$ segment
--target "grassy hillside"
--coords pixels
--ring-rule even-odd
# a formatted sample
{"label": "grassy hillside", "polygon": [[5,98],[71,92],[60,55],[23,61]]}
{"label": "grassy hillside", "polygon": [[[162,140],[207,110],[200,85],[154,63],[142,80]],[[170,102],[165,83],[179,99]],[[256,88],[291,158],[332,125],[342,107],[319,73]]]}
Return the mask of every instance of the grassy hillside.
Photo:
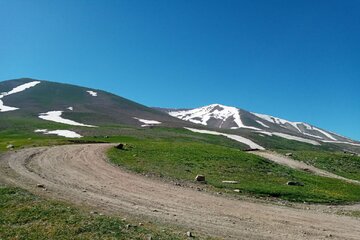
{"label": "grassy hillside", "polygon": [[[223,191],[232,192],[236,189],[247,195],[279,197],[290,201],[323,202],[328,202],[337,203],[349,201],[360,201],[360,186],[343,182],[343,181],[321,177],[304,172],[295,170],[275,164],[257,156],[240,151],[235,148],[208,143],[203,143],[191,141],[160,139],[156,140],[152,139],[132,139],[119,137],[118,141],[126,143],[130,146],[126,151],[111,149],[109,155],[111,161],[121,166],[140,173],[149,173],[160,177],[164,177],[177,180],[193,181],[197,174],[205,174],[209,186],[213,187],[215,191]],[[304,183],[304,187],[298,186],[289,186],[285,183],[289,181],[298,181]],[[225,184],[221,182],[225,180],[230,180],[239,181],[239,184]]]}
{"label": "grassy hillside", "polygon": [[356,180],[360,180],[360,157],[352,154],[340,152],[311,151],[294,151],[293,154],[293,158],[297,160],[302,161],[309,164],[325,170],[347,178]]}
{"label": "grassy hillside", "polygon": [[[40,80],[41,83],[22,92],[7,96],[3,98],[5,104],[9,106],[14,106],[20,108],[19,110],[3,113],[0,115],[15,117],[13,116],[32,117],[36,118],[40,113],[51,111],[64,111],[64,117],[80,122],[94,125],[125,124],[135,126],[139,126],[142,124],[132,118],[135,117],[152,120],[158,120],[168,126],[174,126],[179,125],[182,121],[172,117],[165,113],[104,91],[87,88],[68,84],[58,83]],[[8,91],[12,88],[28,82],[37,81],[34,79],[27,79],[25,78],[0,82],[0,92]],[[92,96],[87,92],[88,90],[97,91],[97,96]],[[73,111],[66,109],[73,106]]]}

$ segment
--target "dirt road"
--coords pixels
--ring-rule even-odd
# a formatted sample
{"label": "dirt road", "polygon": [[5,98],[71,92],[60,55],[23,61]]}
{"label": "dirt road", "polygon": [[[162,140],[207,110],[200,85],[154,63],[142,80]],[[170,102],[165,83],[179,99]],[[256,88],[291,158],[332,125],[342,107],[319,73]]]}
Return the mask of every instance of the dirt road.
{"label": "dirt road", "polygon": [[321,176],[338,179],[351,183],[360,184],[360,181],[350,179],[342,177],[324,170],[316,168],[317,167],[312,166],[300,161],[295,160],[291,158],[274,152],[266,151],[256,151],[250,153],[260,156],[277,163],[283,165],[287,166],[294,169],[303,170],[307,169],[306,170],[313,173],[314,174]]}
{"label": "dirt road", "polygon": [[27,189],[33,192],[41,191],[35,184],[42,183],[49,190],[43,194],[80,204],[85,204],[99,208],[105,212],[114,214],[123,212],[145,217],[149,219],[155,219],[161,223],[169,223],[183,226],[194,231],[229,239],[353,239],[360,239],[360,219],[324,213],[314,210],[305,210],[248,201],[234,200],[166,183],[130,173],[108,163],[104,153],[110,146],[106,144],[98,145],[74,145],[27,149],[7,154],[0,159],[0,178],[5,181]]}

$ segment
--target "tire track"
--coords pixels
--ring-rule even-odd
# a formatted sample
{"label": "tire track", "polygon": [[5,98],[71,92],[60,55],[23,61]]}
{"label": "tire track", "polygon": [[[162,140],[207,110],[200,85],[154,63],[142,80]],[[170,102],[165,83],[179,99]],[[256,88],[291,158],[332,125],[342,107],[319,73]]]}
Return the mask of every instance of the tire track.
{"label": "tire track", "polygon": [[155,220],[161,223],[179,225],[206,234],[223,238],[234,239],[324,239],[331,235],[331,239],[341,239],[358,240],[360,235],[360,219],[323,213],[316,210],[304,210],[268,204],[239,200],[234,200],[162,182],[127,172],[107,162],[105,151],[113,145],[105,144],[94,144],[90,145],[70,145],[50,147],[26,149],[4,155],[0,161],[0,178],[7,182],[24,188],[36,193],[42,192],[34,186],[38,183],[43,183],[49,191],[41,193],[53,198],[66,200],[80,205],[84,204],[98,208],[109,214],[125,213]]}

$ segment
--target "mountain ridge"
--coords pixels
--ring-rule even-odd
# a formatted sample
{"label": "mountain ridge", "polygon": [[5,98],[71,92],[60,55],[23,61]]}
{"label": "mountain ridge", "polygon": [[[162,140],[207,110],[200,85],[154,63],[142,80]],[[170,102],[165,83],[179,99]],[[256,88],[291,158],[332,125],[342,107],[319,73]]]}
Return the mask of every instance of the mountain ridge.
{"label": "mountain ridge", "polygon": [[[60,124],[65,127],[52,129],[38,128],[31,130],[37,133],[49,134],[68,130],[68,125],[83,135],[90,134],[99,134],[108,126],[129,126],[142,128],[153,127],[178,128],[185,129],[192,131],[224,136],[234,139],[245,137],[249,141],[265,144],[274,137],[311,144],[315,146],[330,143],[351,145],[355,148],[360,147],[360,142],[350,139],[303,122],[293,122],[273,116],[251,112],[240,108],[219,104],[215,104],[193,109],[176,109],[152,108],[102,90],[78,86],[65,83],[58,83],[45,80],[40,80],[28,78],[9,80],[0,82],[0,115],[4,118],[30,119],[37,122],[39,126],[49,123]],[[9,124],[3,120],[1,129],[6,128]],[[101,127],[100,131],[95,129]]]}
{"label": "mountain ridge", "polygon": [[246,110],[234,107],[222,105],[223,104],[212,104],[197,108],[184,110],[164,109],[168,114],[183,120],[214,128],[225,129],[239,129],[243,128],[261,132],[272,132],[276,131],[293,134],[307,138],[316,139],[326,142],[337,141],[339,142],[354,143],[358,142],[351,139],[304,122],[294,122],[269,115],[250,112]]}

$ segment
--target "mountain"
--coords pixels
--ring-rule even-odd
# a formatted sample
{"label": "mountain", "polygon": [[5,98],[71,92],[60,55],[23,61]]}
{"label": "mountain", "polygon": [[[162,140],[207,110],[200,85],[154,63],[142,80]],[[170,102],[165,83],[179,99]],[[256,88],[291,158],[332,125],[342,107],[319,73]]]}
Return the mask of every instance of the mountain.
{"label": "mountain", "polygon": [[228,129],[236,131],[241,129],[264,135],[273,135],[289,139],[293,138],[298,140],[305,139],[311,140],[314,143],[339,143],[360,146],[359,143],[350,139],[303,122],[294,122],[264,114],[255,113],[234,107],[221,105],[222,104],[213,104],[193,109],[182,109],[178,110],[170,109],[162,109],[162,111],[166,112],[171,116],[197,124],[217,129]]}
{"label": "mountain", "polygon": [[[225,136],[247,146],[251,149],[272,149],[276,148],[289,149],[298,147],[315,149],[319,148],[337,150],[346,149],[350,151],[360,152],[360,143],[339,135],[303,122],[293,122],[268,115],[255,113],[234,107],[218,104],[192,109],[169,109],[151,108],[105,91],[72,85],[28,78],[24,78],[0,82],[0,133],[4,131],[17,134],[26,132],[30,134],[50,134],[73,138],[85,136],[101,136],[126,134],[130,136],[134,134],[134,129],[143,129],[157,127],[182,129],[180,132],[189,136],[187,129],[194,132]],[[151,137],[155,136],[160,132],[145,132]],[[194,134],[190,137],[200,137]]]}
{"label": "mountain", "polygon": [[132,101],[101,90],[94,89],[66,84],[26,78],[11,80],[0,82],[0,116],[3,118],[28,118],[65,124],[75,126],[94,127],[114,124],[119,125],[141,126],[150,125],[158,125],[175,127],[184,125],[184,122],[160,111],[145,106]]}

